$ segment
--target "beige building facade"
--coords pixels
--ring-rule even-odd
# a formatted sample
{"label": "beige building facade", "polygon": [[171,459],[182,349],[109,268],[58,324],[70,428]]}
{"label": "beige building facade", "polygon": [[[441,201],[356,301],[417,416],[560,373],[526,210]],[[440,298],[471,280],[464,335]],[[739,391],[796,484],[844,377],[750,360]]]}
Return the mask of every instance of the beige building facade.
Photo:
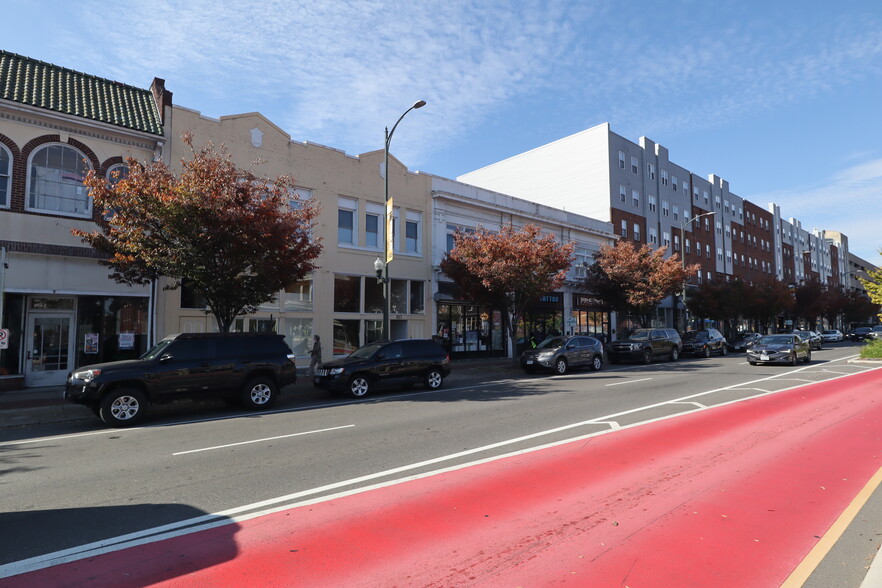
{"label": "beige building facade", "polygon": [[[319,201],[321,210],[313,237],[321,239],[323,250],[317,261],[319,268],[305,280],[294,282],[273,301],[263,304],[257,313],[237,319],[234,329],[245,331],[273,330],[284,335],[298,357],[298,365],[307,366],[312,335],[320,335],[324,359],[347,354],[364,343],[381,338],[383,291],[374,271],[374,261],[384,253],[384,153],[383,149],[355,156],[317,144],[293,141],[290,136],[258,112],[211,118],[191,109],[173,106],[170,157],[175,169],[190,150],[179,138],[186,132],[192,133],[195,147],[210,142],[225,147],[238,167],[249,168],[258,176],[270,178],[286,175],[293,177],[299,197]],[[389,267],[391,296],[390,331],[391,338],[431,336],[431,177],[411,172],[393,156],[389,157],[389,190],[394,209],[393,259]],[[216,322],[199,301],[184,288],[163,292],[158,306],[157,331],[162,334],[216,330]]]}

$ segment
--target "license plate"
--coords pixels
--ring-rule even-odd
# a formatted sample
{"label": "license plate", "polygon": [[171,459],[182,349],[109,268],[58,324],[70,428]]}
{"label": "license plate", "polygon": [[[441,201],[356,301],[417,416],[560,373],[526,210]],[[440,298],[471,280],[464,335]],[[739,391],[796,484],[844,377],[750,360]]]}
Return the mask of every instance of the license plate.
{"label": "license plate", "polygon": [[763,361],[767,361],[769,360],[769,356],[766,354],[761,354],[760,359]]}
{"label": "license plate", "polygon": [[531,365],[535,362],[532,360],[527,360],[526,363],[527,365]]}

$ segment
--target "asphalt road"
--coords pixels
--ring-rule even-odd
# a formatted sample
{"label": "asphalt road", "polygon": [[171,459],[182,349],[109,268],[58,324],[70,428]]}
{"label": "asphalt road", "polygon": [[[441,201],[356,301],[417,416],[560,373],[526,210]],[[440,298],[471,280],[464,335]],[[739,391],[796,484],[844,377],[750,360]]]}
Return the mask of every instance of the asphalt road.
{"label": "asphalt road", "polygon": [[0,520],[0,563],[8,571],[28,559],[34,567],[88,553],[100,544],[139,541],[151,535],[220,518],[247,515],[480,460],[589,433],[611,430],[866,370],[868,366],[848,363],[857,347],[842,343],[815,352],[811,364],[797,366],[749,366],[741,355],[639,365],[606,366],[601,372],[586,371],[560,376],[474,371],[452,376],[441,390],[430,393],[417,388],[380,393],[362,400],[347,400],[298,384],[295,398],[274,412],[242,414],[214,407],[160,414],[138,429],[109,430],[92,421],[0,431],[0,483],[3,487]]}

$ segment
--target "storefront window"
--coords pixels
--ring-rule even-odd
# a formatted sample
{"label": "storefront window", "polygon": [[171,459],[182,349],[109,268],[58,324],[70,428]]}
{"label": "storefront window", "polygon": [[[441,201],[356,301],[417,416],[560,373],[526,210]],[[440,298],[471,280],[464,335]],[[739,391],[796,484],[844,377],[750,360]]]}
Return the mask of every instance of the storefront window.
{"label": "storefront window", "polygon": [[283,296],[284,311],[312,311],[313,291],[311,279],[305,279],[294,282],[285,288]]}
{"label": "storefront window", "polygon": [[347,355],[359,347],[360,335],[359,331],[361,320],[349,320],[335,319],[333,325],[333,355]]}
{"label": "storefront window", "polygon": [[424,292],[424,281],[410,281],[410,314],[422,314],[425,310],[424,305],[425,301]]}
{"label": "storefront window", "polygon": [[286,318],[281,321],[281,332],[285,337],[285,341],[292,349],[296,356],[301,357],[307,357],[311,348],[311,340],[313,333],[313,320],[310,318]]}
{"label": "storefront window", "polygon": [[504,350],[501,313],[484,306],[452,304],[438,304],[438,324],[435,337],[452,353],[457,354],[476,356],[485,355],[501,355]]}
{"label": "storefront window", "polygon": [[334,312],[359,312],[359,306],[361,298],[361,277],[357,276],[335,275],[334,286]]}
{"label": "storefront window", "polygon": [[382,329],[383,325],[382,320],[364,320],[365,330],[365,344],[371,343],[371,342],[382,339]]}
{"label": "storefront window", "polygon": [[148,298],[113,296],[80,296],[77,301],[76,365],[83,365],[138,358],[147,350],[148,306]]}
{"label": "storefront window", "polygon": [[391,291],[390,314],[407,314],[407,280],[391,280]]}
{"label": "storefront window", "polygon": [[4,296],[3,315],[0,319],[0,325],[9,330],[8,349],[0,349],[0,376],[18,375],[22,373],[19,359],[21,355],[21,348],[24,336],[23,328],[24,320],[24,295],[7,293],[0,293],[0,296]]}
{"label": "storefront window", "polygon": [[384,284],[368,277],[365,280],[365,297],[364,312],[369,313],[382,313],[384,301]]}

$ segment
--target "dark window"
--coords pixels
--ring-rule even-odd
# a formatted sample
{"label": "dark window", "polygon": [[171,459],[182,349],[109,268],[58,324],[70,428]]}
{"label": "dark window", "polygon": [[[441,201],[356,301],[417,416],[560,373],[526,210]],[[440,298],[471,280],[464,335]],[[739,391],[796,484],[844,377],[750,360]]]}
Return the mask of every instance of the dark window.
{"label": "dark window", "polygon": [[403,351],[401,343],[392,343],[383,348],[382,352],[383,356],[387,359],[401,358],[403,355]]}
{"label": "dark window", "polygon": [[181,308],[204,309],[208,306],[205,298],[202,294],[195,292],[185,279],[180,288],[180,292],[181,300],[180,304]]}
{"label": "dark window", "polygon": [[189,338],[177,340],[165,350],[168,354],[172,355],[175,360],[190,360],[211,357],[215,355],[215,343],[213,339],[203,338]]}

